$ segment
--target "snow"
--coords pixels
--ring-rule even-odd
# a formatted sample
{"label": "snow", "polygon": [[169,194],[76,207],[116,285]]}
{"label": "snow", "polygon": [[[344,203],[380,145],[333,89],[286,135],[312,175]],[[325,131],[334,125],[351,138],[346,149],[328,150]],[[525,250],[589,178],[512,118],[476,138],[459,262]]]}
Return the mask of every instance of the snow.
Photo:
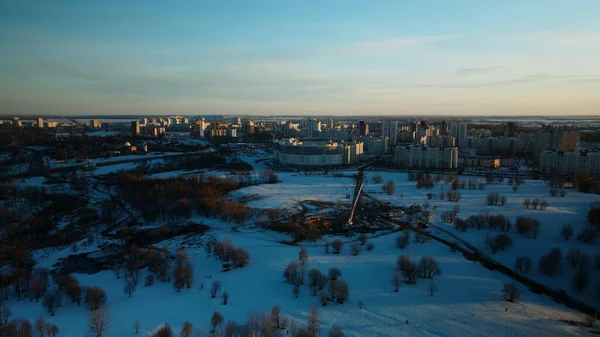
{"label": "snow", "polygon": [[340,178],[329,175],[301,175],[297,173],[285,172],[277,172],[277,176],[281,182],[276,184],[265,184],[243,188],[237,191],[233,195],[242,196],[261,195],[262,199],[249,202],[249,206],[260,208],[289,208],[301,201],[308,200],[313,200],[331,202],[349,202],[350,199],[346,199],[347,194],[353,195],[355,180],[348,178]]}
{"label": "snow", "polygon": [[[546,297],[533,294],[522,287],[522,299],[520,303],[512,304],[501,300],[500,288],[511,279],[466,260],[458,253],[452,253],[444,246],[438,243],[418,244],[412,243],[404,252],[394,247],[394,234],[370,240],[375,244],[375,250],[350,257],[347,243],[341,255],[326,255],[322,247],[308,247],[309,260],[308,267],[326,272],[332,267],[339,267],[350,288],[350,300],[343,305],[330,303],[327,307],[319,307],[322,336],[326,334],[333,324],[340,325],[347,336],[472,336],[525,336],[529,335],[562,336],[577,336],[586,334],[585,328],[570,326],[558,320],[581,320],[581,315],[554,302]],[[307,286],[303,286],[298,300],[293,298],[291,286],[283,282],[282,273],[288,263],[297,261],[299,247],[286,246],[267,239],[258,232],[242,233],[226,233],[235,245],[249,250],[252,258],[249,266],[224,273],[220,271],[220,263],[213,257],[207,257],[202,248],[188,250],[194,266],[194,286],[179,293],[175,291],[170,283],[159,283],[151,287],[144,287],[141,282],[130,300],[122,291],[123,280],[117,280],[112,272],[106,271],[91,275],[75,275],[83,286],[102,286],[108,296],[107,305],[111,313],[109,336],[133,336],[133,325],[136,319],[141,323],[142,337],[162,323],[167,322],[177,331],[185,320],[189,320],[197,331],[208,332],[210,316],[214,310],[219,311],[226,319],[244,323],[250,311],[268,311],[275,305],[281,305],[282,313],[303,324],[312,305],[318,302]],[[439,262],[444,273],[438,278],[439,291],[432,298],[427,291],[428,281],[421,280],[415,285],[402,285],[399,293],[393,293],[390,281],[393,275],[396,257],[401,254],[412,256],[434,256]],[[33,320],[42,315],[61,329],[61,335],[85,336],[87,332],[87,309],[83,306],[79,307],[66,300],[54,317],[48,317],[39,303],[11,300],[6,303],[13,313],[13,317],[24,317]],[[224,307],[219,298],[211,299],[209,293],[210,283],[218,279],[230,296],[230,303]],[[180,240],[170,240],[166,243],[173,251],[181,244]],[[364,308],[359,310],[358,301],[364,301]],[[215,236],[222,237],[223,233],[213,232]],[[204,290],[198,286],[204,281]]]}
{"label": "snow", "polygon": [[[573,237],[567,242],[560,237],[560,231],[563,225],[572,224],[575,235],[583,229],[589,226],[586,218],[591,202],[600,200],[600,196],[568,190],[566,197],[549,196],[549,187],[543,186],[544,181],[528,180],[514,193],[508,183],[487,185],[483,190],[459,189],[462,199],[457,203],[438,199],[442,188],[446,192],[452,189],[450,185],[440,182],[432,190],[416,189],[415,182],[408,181],[406,173],[378,172],[386,182],[391,179],[395,184],[396,190],[393,196],[381,193],[381,184],[365,184],[364,191],[375,190],[380,193],[371,194],[382,201],[405,205],[429,203],[431,207],[438,206],[434,214],[433,222],[451,231],[483,251],[485,251],[484,238],[488,230],[469,228],[465,233],[455,230],[451,224],[444,223],[441,219],[441,214],[445,211],[452,210],[455,204],[460,206],[458,216],[464,219],[471,215],[486,212],[493,214],[503,214],[512,221],[513,229],[509,233],[513,240],[513,245],[505,251],[500,251],[493,255],[489,252],[490,257],[511,268],[517,257],[527,255],[531,257],[533,264],[533,270],[528,276],[541,283],[556,289],[565,289],[569,295],[591,305],[598,305],[593,282],[600,281],[600,272],[593,268],[590,285],[581,295],[573,291],[571,285],[572,269],[564,260],[561,274],[552,277],[541,275],[537,270],[537,263],[540,257],[554,247],[560,248],[564,257],[571,248],[578,248],[591,258],[600,254],[600,244],[582,244]],[[540,234],[536,240],[526,239],[519,235],[514,228],[517,216],[533,217],[540,221]],[[507,204],[503,206],[487,206],[486,197],[490,192],[496,192],[507,197]],[[546,210],[534,210],[532,206],[528,209],[523,206],[523,199],[545,199],[550,204]],[[460,179],[484,180],[484,177],[467,176]],[[436,199],[429,200],[425,194],[432,192]],[[372,171],[366,174],[370,179],[377,173]],[[492,237],[501,232],[490,231]]]}

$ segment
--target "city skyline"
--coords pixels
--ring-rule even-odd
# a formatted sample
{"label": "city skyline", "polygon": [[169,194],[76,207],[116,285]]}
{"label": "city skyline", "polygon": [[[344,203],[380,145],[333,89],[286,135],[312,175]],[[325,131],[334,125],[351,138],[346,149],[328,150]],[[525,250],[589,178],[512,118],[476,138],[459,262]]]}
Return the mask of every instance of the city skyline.
{"label": "city skyline", "polygon": [[501,3],[424,1],[381,1],[374,4],[360,1],[331,1],[312,5],[269,1],[245,2],[218,2],[139,3],[132,1],[79,2],[7,1],[0,4],[0,100],[0,114],[112,115],[131,114],[317,115],[340,116],[408,115],[489,116],[530,115],[579,116],[600,114],[600,98],[596,93],[600,88],[600,26],[597,22],[600,3],[591,0],[553,1],[505,1]]}

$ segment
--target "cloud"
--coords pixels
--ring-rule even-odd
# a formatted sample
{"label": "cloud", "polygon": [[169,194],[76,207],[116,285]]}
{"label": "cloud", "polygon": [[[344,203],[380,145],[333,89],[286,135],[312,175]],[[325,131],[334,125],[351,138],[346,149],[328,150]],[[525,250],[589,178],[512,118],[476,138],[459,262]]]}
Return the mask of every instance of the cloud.
{"label": "cloud", "polygon": [[503,66],[488,66],[486,67],[481,67],[463,68],[459,69],[456,71],[456,75],[462,76],[473,75],[483,74],[488,73],[495,72],[504,68]]}

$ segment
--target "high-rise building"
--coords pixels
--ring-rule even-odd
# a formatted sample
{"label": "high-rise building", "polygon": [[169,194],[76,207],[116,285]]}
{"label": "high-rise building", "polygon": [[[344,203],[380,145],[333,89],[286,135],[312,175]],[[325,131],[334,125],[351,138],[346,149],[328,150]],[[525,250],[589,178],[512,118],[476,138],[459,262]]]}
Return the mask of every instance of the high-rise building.
{"label": "high-rise building", "polygon": [[465,122],[453,122],[450,127],[450,132],[451,136],[455,137],[457,143],[459,148],[463,148],[466,147],[467,143],[467,130],[468,124]]}
{"label": "high-rise building", "polygon": [[359,124],[360,128],[359,129],[359,135],[362,136],[367,136],[369,133],[369,127],[367,122],[365,121],[360,121]]}
{"label": "high-rise building", "polygon": [[546,150],[550,150],[568,152],[572,151],[576,152],[579,151],[580,131],[568,130],[563,128],[559,128],[551,125],[546,125],[537,131],[535,142],[535,151],[534,155],[538,161],[542,152]]}
{"label": "high-rise building", "polygon": [[138,121],[132,121],[131,124],[131,130],[132,136],[138,136],[140,133],[140,122]]}
{"label": "high-rise building", "polygon": [[101,128],[102,124],[101,125],[101,120],[90,120],[90,126],[93,128]]}
{"label": "high-rise building", "polygon": [[390,121],[389,124],[389,142],[391,147],[395,147],[397,145],[398,141],[398,122],[396,121]]}
{"label": "high-rise building", "polygon": [[39,128],[43,128],[44,126],[44,122],[43,118],[37,118],[37,127]]}
{"label": "high-rise building", "polygon": [[451,169],[456,169],[458,165],[458,150],[456,147],[442,148],[432,148],[419,145],[410,145],[408,146],[400,146],[396,147],[394,160],[396,165],[403,167],[422,168]]}
{"label": "high-rise building", "polygon": [[321,122],[315,119],[310,118],[306,120],[306,132],[307,138],[314,138],[318,137],[321,131]]}
{"label": "high-rise building", "polygon": [[507,138],[516,137],[516,132],[517,130],[516,123],[512,122],[508,122],[504,127],[504,138]]}
{"label": "high-rise building", "polygon": [[447,134],[449,131],[449,122],[446,120],[442,120],[440,126],[440,133],[445,134]]}

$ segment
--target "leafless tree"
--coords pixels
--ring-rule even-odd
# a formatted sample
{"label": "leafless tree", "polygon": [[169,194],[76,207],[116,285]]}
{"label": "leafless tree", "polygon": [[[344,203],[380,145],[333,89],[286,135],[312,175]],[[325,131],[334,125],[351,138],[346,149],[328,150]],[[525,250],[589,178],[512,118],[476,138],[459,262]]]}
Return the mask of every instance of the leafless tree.
{"label": "leafless tree", "polygon": [[222,315],[219,312],[215,311],[214,311],[211,318],[210,322],[211,326],[211,333],[214,333],[216,328],[221,325],[224,321],[224,319]]}
{"label": "leafless tree", "polygon": [[349,297],[349,289],[348,285],[345,281],[339,280],[335,281],[337,283],[335,287],[335,297],[338,303],[343,304]]}
{"label": "leafless tree", "polygon": [[385,187],[384,189],[387,194],[389,195],[393,195],[395,192],[395,186],[394,182],[390,180],[384,185]]}
{"label": "leafless tree", "polygon": [[156,330],[152,336],[153,337],[173,337],[173,331],[169,324],[163,324],[157,329]]}
{"label": "leafless tree", "polygon": [[375,245],[371,242],[370,242],[366,244],[366,248],[368,252],[369,251],[373,250],[374,246]]}
{"label": "leafless tree", "polygon": [[294,284],[292,289],[294,297],[297,298],[298,298],[300,290],[300,288],[298,284]]}
{"label": "leafless tree", "polygon": [[441,274],[441,270],[437,261],[432,257],[422,257],[419,262],[418,266],[419,272],[422,278],[427,278],[432,279],[437,276]]}
{"label": "leafless tree", "polygon": [[545,210],[549,205],[547,201],[545,200],[541,200],[540,203],[540,208],[541,210]]}
{"label": "leafless tree", "polygon": [[341,249],[343,245],[343,244],[342,240],[338,239],[337,239],[332,242],[332,246],[334,250],[334,254],[339,254]]}
{"label": "leafless tree", "polygon": [[301,247],[299,254],[299,260],[301,264],[301,265],[305,265],[308,259],[308,255],[307,251],[305,247]]}
{"label": "leafless tree", "polygon": [[212,283],[211,289],[210,292],[211,298],[215,298],[218,293],[221,289],[222,284],[221,283],[220,281],[216,280],[215,279]]}
{"label": "leafless tree", "polygon": [[520,272],[524,274],[527,274],[532,268],[532,262],[530,257],[528,256],[521,256],[516,258],[515,265],[515,269]]}
{"label": "leafless tree", "polygon": [[326,242],[324,247],[325,251],[325,254],[329,254],[331,244],[328,242]]}
{"label": "leafless tree", "polygon": [[359,254],[361,252],[362,248],[361,244],[355,243],[351,245],[352,254],[355,256]]}
{"label": "leafless tree", "polygon": [[88,316],[89,328],[90,332],[96,335],[96,337],[103,337],[108,329],[109,323],[110,314],[108,310],[105,306],[101,306],[94,310],[90,311]]}
{"label": "leafless tree", "polygon": [[0,309],[0,323],[2,324],[8,324],[9,321],[11,316],[11,311],[8,307],[4,306],[3,305]]}
{"label": "leafless tree", "polygon": [[359,241],[361,245],[365,245],[367,242],[368,238],[366,234],[363,233],[359,235],[358,240]]}
{"label": "leafless tree", "polygon": [[56,337],[58,336],[59,328],[55,325],[50,324],[50,326],[48,328],[48,336],[51,337]]}
{"label": "leafless tree", "polygon": [[320,302],[322,306],[327,306],[328,298],[327,292],[325,290],[321,290],[318,294],[318,297]]}
{"label": "leafless tree", "polygon": [[394,292],[398,292],[399,291],[399,287],[401,282],[401,279],[398,273],[394,273],[394,275],[391,282],[394,287]]}
{"label": "leafless tree", "polygon": [[313,305],[309,314],[307,322],[307,328],[308,336],[311,337],[318,337],[319,333],[319,316],[317,306]]}
{"label": "leafless tree", "polygon": [[49,324],[43,317],[39,317],[35,322],[34,325],[34,329],[37,333],[39,337],[44,337],[48,331],[50,325]]}
{"label": "leafless tree", "polygon": [[438,288],[438,287],[433,278],[432,278],[428,286],[428,291],[430,295],[431,296],[432,296],[437,292]]}
{"label": "leafless tree", "polygon": [[578,265],[581,258],[583,254],[579,248],[574,248],[570,249],[566,256],[567,261],[569,261],[571,263],[572,267],[576,267]]}
{"label": "leafless tree", "polygon": [[516,285],[512,284],[504,284],[502,291],[502,293],[504,297],[504,299],[510,302],[515,302],[519,299],[520,295],[520,291],[518,287]]}
{"label": "leafless tree", "polygon": [[42,304],[48,311],[51,316],[54,316],[57,302],[56,299],[56,293],[54,292],[47,292],[44,297],[42,303]]}
{"label": "leafless tree", "polygon": [[529,207],[531,204],[531,200],[529,199],[524,199],[523,204],[526,208],[530,208]]}
{"label": "leafless tree", "polygon": [[582,292],[587,286],[589,282],[590,266],[590,260],[587,255],[583,254],[580,258],[580,260],[575,270],[573,277],[573,285],[574,289],[578,292]]}
{"label": "leafless tree", "polygon": [[344,335],[343,331],[342,330],[338,325],[334,325],[330,331],[329,336],[330,337],[343,337]]}
{"label": "leafless tree", "polygon": [[403,249],[409,245],[410,237],[410,232],[406,231],[396,238],[396,244],[398,248]]}
{"label": "leafless tree", "polygon": [[223,305],[227,305],[229,297],[229,295],[227,291],[224,291],[222,294],[222,301]]}
{"label": "leafless tree", "polygon": [[193,332],[193,328],[191,323],[189,321],[185,321],[182,327],[182,329],[180,333],[180,336],[185,337],[192,337]]}
{"label": "leafless tree", "polygon": [[129,281],[126,281],[123,288],[123,292],[130,298],[131,298],[131,296],[135,291],[136,287],[135,283],[131,280],[127,280]]}
{"label": "leafless tree", "polygon": [[86,301],[91,310],[95,310],[97,309],[105,303],[106,303],[107,298],[105,293],[104,290],[99,287],[91,287],[87,289],[86,294]]}
{"label": "leafless tree", "polygon": [[175,262],[175,267],[173,271],[173,275],[174,281],[173,286],[177,291],[181,291],[182,288],[186,287],[190,289],[193,281],[193,268],[186,251],[183,249],[179,249],[176,255]]}
{"label": "leafless tree", "polygon": [[328,273],[329,277],[330,280],[334,281],[341,277],[342,273],[338,268],[333,267],[333,268],[330,269]]}
{"label": "leafless tree", "polygon": [[280,313],[280,307],[277,305],[276,305],[272,308],[271,313],[271,317],[277,328],[280,328],[281,326]]}
{"label": "leafless tree", "polygon": [[563,226],[561,230],[561,235],[564,239],[565,240],[569,240],[569,239],[574,233],[573,227],[569,224],[567,224]]}
{"label": "leafless tree", "polygon": [[134,324],[134,330],[136,334],[138,334],[140,330],[140,323],[137,319]]}

